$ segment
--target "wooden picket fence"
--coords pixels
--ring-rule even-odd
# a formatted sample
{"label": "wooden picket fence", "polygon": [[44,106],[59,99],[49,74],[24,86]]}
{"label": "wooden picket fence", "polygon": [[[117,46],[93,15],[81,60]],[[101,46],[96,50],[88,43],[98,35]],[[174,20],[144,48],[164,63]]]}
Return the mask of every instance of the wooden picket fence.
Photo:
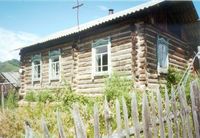
{"label": "wooden picket fence", "polygon": [[[117,98],[115,105],[116,109],[116,121],[117,127],[114,131],[111,127],[111,113],[109,105],[105,97],[104,105],[104,109],[105,125],[106,130],[105,134],[100,134],[100,130],[99,113],[97,104],[94,105],[94,115],[93,113],[94,120],[93,124],[94,130],[94,138],[108,138],[134,137],[138,138],[143,137],[148,138],[155,137],[159,137],[163,138],[167,137],[172,138],[172,137],[179,138],[187,138],[185,137],[194,138],[192,137],[200,138],[200,130],[199,126],[200,120],[200,89],[196,80],[190,83],[190,103],[187,102],[186,97],[185,88],[180,86],[176,90],[172,88],[170,96],[166,87],[164,95],[162,97],[159,89],[155,92],[144,92],[142,102],[142,113],[143,114],[139,115],[138,107],[139,103],[137,102],[136,93],[133,92],[131,96],[131,110],[128,110],[127,105],[125,98],[122,97],[121,104]],[[87,136],[87,129],[81,116],[77,105],[74,105],[71,111],[74,122],[75,133],[77,138],[86,138],[92,136]],[[60,117],[60,113],[57,111],[57,123],[59,135],[60,138],[66,138],[62,122]],[[49,138],[50,134],[44,117],[42,119],[42,126],[43,130],[44,138]],[[25,138],[32,138],[33,134],[32,130],[27,123],[25,126]],[[128,111],[131,111],[131,117],[128,117]],[[155,96],[148,96],[153,95]]]}

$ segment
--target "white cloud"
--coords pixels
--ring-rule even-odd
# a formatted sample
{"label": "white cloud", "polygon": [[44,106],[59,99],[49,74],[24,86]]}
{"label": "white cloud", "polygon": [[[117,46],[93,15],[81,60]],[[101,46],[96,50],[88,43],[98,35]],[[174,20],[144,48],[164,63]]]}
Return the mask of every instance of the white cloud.
{"label": "white cloud", "polygon": [[107,7],[103,5],[99,5],[98,8],[102,11],[108,11],[108,7]]}
{"label": "white cloud", "polygon": [[19,49],[17,52],[15,49],[25,46],[26,46],[30,44],[39,39],[39,36],[38,36],[34,34],[23,32],[16,32],[5,29],[0,27],[0,61],[4,61],[9,60],[14,58],[19,59]]}

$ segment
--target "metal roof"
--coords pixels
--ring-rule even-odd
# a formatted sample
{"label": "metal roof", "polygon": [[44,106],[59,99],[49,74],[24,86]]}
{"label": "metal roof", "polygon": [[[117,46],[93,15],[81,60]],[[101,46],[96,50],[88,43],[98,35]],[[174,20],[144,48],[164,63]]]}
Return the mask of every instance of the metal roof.
{"label": "metal roof", "polygon": [[77,26],[61,31],[48,36],[28,46],[26,46],[19,49],[22,49],[26,47],[29,47],[34,45],[46,42],[52,40],[56,39],[70,35],[83,31],[96,26],[100,25],[104,23],[106,23],[113,20],[121,18],[134,13],[138,11],[143,10],[152,6],[154,6],[166,0],[150,0],[150,1],[140,5],[122,11],[109,15],[106,16],[80,25],[79,28]]}
{"label": "metal roof", "polygon": [[1,75],[10,83],[15,87],[20,87],[20,76],[19,72],[1,72]]}

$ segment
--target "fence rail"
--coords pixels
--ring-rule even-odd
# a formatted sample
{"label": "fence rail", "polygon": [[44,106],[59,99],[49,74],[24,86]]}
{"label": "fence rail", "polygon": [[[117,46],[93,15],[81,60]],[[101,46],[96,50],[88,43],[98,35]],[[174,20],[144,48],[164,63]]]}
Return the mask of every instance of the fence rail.
{"label": "fence rail", "polygon": [[[133,136],[137,138],[143,137],[148,138],[155,137],[159,137],[163,138],[167,137],[171,138],[174,137],[178,138],[182,137],[185,138],[187,137],[192,138],[194,137],[199,138],[200,136],[199,132],[200,132],[199,124],[200,122],[200,90],[197,81],[193,81],[190,85],[190,99],[191,103],[189,105],[187,102],[185,90],[184,88],[180,86],[177,88],[177,92],[172,88],[170,96],[166,87],[163,98],[159,89],[155,92],[149,93],[144,92],[142,102],[142,115],[139,115],[138,107],[138,102],[136,97],[136,93],[133,92],[131,96],[131,117],[128,116],[128,111],[126,99],[122,97],[121,104],[117,98],[115,104],[116,114],[116,118],[115,120],[117,125],[116,130],[112,130],[111,125],[111,113],[107,99],[105,97],[104,106],[104,114],[106,133],[104,134],[100,134],[99,109],[97,104],[94,105],[94,115],[93,113],[94,120],[93,124],[94,130],[94,138],[101,138],[99,137],[108,138],[118,138],[124,137],[128,138]],[[86,138],[92,136],[87,136],[87,129],[81,116],[78,106],[74,105],[71,111],[72,116],[74,120],[74,124],[75,132],[77,138]],[[57,123],[59,135],[60,138],[66,138],[59,112],[57,110]],[[49,138],[50,134],[44,117],[42,117],[42,125],[44,136],[44,138]],[[27,122],[25,128],[25,138],[33,138],[33,132]],[[154,96],[148,96],[152,94]]]}

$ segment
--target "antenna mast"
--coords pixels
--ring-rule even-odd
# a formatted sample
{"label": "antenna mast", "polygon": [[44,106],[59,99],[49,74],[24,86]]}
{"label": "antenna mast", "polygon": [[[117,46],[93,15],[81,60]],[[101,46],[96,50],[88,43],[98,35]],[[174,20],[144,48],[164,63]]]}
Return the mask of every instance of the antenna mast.
{"label": "antenna mast", "polygon": [[79,31],[79,9],[82,5],[83,7],[83,3],[79,4],[79,0],[77,0],[77,6],[76,4],[73,8],[72,6],[72,9],[76,9],[77,13],[77,21],[78,33]]}

